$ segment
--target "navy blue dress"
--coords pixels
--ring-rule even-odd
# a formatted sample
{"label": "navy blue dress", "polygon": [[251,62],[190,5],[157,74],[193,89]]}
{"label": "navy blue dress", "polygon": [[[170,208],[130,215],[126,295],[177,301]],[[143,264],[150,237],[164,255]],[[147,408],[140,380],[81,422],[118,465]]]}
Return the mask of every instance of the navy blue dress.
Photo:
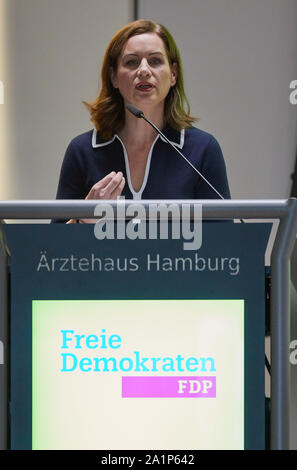
{"label": "navy blue dress", "polygon": [[[127,199],[219,199],[218,195],[184,160],[175,150],[158,135],[155,140],[149,152],[143,184],[138,192],[134,191],[131,182],[127,152],[120,138],[116,134],[110,141],[101,141],[99,133],[95,130],[91,130],[78,136],[71,141],[66,151],[61,170],[57,194],[57,199],[85,199],[93,185],[112,171],[122,171],[126,181],[122,194]],[[225,199],[230,199],[230,194],[225,164],[221,149],[217,141],[211,134],[193,127],[179,131],[168,126],[163,129],[163,133],[173,143],[216,189]]]}
{"label": "navy blue dress", "polygon": [[[57,199],[85,199],[93,185],[112,171],[122,171],[126,181],[122,194],[127,199],[219,199],[218,195],[184,160],[173,148],[158,135],[153,143],[149,153],[143,182],[142,186],[138,192],[134,191],[131,181],[128,158],[125,147],[120,138],[115,134],[110,141],[102,141],[98,132],[94,129],[75,137],[70,143],[66,151],[61,170],[57,194]],[[166,136],[216,189],[225,199],[230,199],[230,194],[224,158],[220,146],[215,138],[210,134],[194,127],[178,131],[168,126],[162,130]],[[56,222],[66,222],[60,220]]]}

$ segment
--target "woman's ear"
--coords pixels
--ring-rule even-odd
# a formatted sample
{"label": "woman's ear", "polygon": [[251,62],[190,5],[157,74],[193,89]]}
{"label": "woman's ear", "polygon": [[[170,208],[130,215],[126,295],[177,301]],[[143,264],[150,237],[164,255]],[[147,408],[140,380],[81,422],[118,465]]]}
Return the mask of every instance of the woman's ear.
{"label": "woman's ear", "polygon": [[178,71],[177,70],[177,64],[175,61],[172,65],[171,72],[171,86],[174,86],[176,84]]}
{"label": "woman's ear", "polygon": [[117,76],[113,68],[111,66],[110,69],[110,77],[112,84],[114,88],[118,88],[118,85]]}

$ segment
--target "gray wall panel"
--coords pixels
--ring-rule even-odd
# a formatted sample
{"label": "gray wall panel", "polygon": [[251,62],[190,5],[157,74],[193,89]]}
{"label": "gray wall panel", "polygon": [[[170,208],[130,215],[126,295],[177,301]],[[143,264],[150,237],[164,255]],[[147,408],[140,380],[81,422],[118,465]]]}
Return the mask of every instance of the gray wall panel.
{"label": "gray wall panel", "polygon": [[0,187],[0,197],[4,199],[49,199],[55,197],[60,168],[66,147],[71,139],[76,135],[92,128],[88,113],[82,104],[82,100],[93,100],[97,95],[101,64],[105,50],[111,38],[117,30],[132,19],[132,0],[30,0],[4,0],[6,9],[5,13],[6,37],[5,41],[7,78],[5,84],[5,114],[7,129],[7,144],[2,156],[2,166],[6,168],[6,179],[10,183]]}
{"label": "gray wall panel", "polygon": [[173,34],[180,48],[184,66],[187,88],[193,114],[200,117],[199,127],[214,134],[221,144],[227,164],[233,198],[269,198],[288,197],[291,187],[290,174],[293,170],[297,143],[297,106],[290,103],[289,98],[291,91],[289,87],[291,81],[297,79],[297,0],[186,0],[182,2],[178,0],[139,0],[139,16],[143,18],[151,18],[164,24]]}

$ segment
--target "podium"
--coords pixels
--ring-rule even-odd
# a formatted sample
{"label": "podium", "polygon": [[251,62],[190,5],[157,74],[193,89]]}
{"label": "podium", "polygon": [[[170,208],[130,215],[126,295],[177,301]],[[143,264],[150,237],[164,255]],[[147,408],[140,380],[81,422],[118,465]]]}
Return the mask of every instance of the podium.
{"label": "podium", "polygon": [[[296,199],[268,201],[10,201],[0,203],[1,219],[42,219],[93,218],[105,204],[117,216],[116,232],[100,224],[37,224],[1,224],[1,414],[1,447],[16,449],[86,448],[107,449],[280,449],[297,448],[294,431],[296,420],[296,365],[290,361],[296,333],[293,329],[296,312],[290,304],[295,292],[291,283],[290,262],[297,230]],[[271,397],[265,398],[265,336],[271,339]],[[271,231],[270,219],[279,219],[279,224],[271,257],[271,266],[265,269],[264,256]],[[167,218],[160,212],[153,223],[150,208],[158,206],[175,208]],[[160,236],[164,224],[169,231],[168,236]],[[264,223],[245,223],[249,219],[258,219]],[[272,288],[266,290],[268,271]],[[194,219],[202,208],[202,221]],[[182,222],[189,223],[183,231]]]}

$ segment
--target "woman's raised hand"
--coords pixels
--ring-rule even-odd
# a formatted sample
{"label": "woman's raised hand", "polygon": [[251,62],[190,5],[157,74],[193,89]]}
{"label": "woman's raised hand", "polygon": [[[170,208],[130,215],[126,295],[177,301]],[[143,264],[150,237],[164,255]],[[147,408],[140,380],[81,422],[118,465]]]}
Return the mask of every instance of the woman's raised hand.
{"label": "woman's raised hand", "polygon": [[122,172],[115,172],[113,171],[93,185],[91,189],[85,199],[90,200],[88,199],[109,200],[117,199],[121,194],[125,184],[125,179],[123,176]]}
{"label": "woman's raised hand", "polygon": [[[116,199],[120,196],[125,185],[125,179],[123,176],[122,172],[117,172],[113,171],[107,175],[102,179],[95,183],[89,192],[85,199],[88,200],[94,199],[97,200],[112,200]],[[81,219],[81,222],[86,223],[95,223],[97,219]],[[76,219],[70,219],[66,224],[77,223]]]}

